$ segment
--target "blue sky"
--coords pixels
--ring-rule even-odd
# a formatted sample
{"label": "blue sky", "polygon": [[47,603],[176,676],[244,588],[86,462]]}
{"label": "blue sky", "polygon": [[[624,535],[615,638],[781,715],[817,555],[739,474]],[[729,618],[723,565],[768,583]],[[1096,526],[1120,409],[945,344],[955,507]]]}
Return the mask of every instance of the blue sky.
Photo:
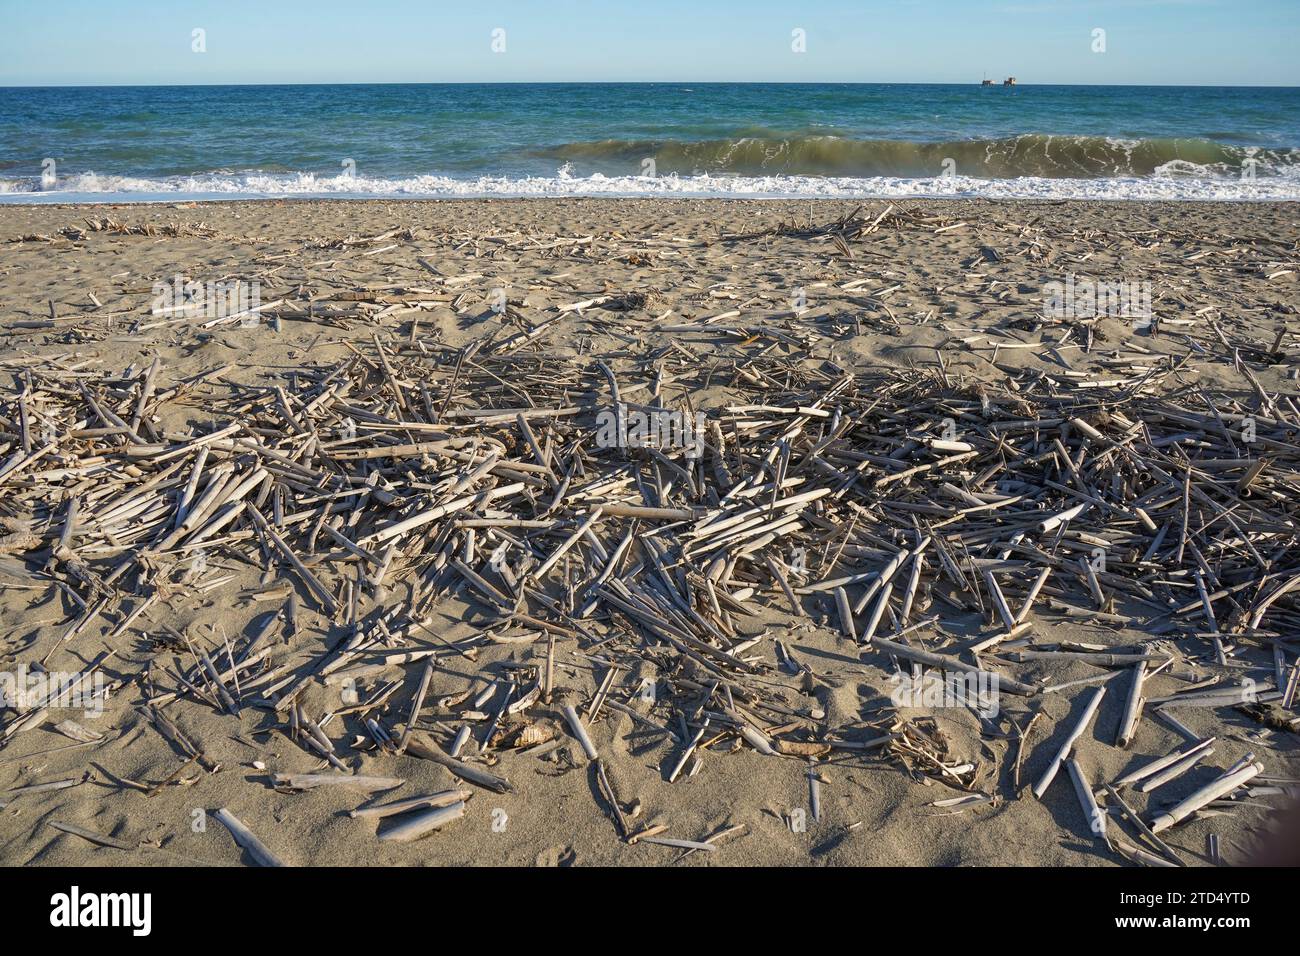
{"label": "blue sky", "polygon": [[[0,0],[0,85],[556,81],[968,82],[1014,74],[1024,83],[1300,85],[1300,3],[1295,0],[705,0],[313,0],[218,0],[212,3],[177,0]],[[806,53],[791,52],[794,29],[806,31]],[[1106,52],[1093,53],[1093,30],[1105,29]],[[194,29],[205,30],[206,53],[192,52]],[[505,53],[492,52],[492,32],[504,29]]]}

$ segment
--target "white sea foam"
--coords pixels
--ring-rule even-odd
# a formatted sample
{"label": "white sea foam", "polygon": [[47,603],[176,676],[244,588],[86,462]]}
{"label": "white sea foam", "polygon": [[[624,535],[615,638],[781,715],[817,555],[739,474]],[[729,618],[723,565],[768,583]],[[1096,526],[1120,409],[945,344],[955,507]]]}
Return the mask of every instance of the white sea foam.
{"label": "white sea foam", "polygon": [[321,177],[311,173],[283,174],[220,174],[154,179],[84,173],[61,179],[55,189],[42,191],[34,181],[0,181],[0,202],[19,203],[175,201],[185,199],[328,198],[500,198],[525,197],[806,198],[883,198],[906,197],[1135,200],[1300,200],[1300,170],[1251,179],[1197,175],[1204,170],[1173,165],[1160,175],[1137,178],[1066,179],[1034,177],[991,179],[958,176],[926,178],[869,177],[751,176],[574,176],[564,167],[553,177],[501,177],[455,178],[427,175],[393,179],[358,176]]}

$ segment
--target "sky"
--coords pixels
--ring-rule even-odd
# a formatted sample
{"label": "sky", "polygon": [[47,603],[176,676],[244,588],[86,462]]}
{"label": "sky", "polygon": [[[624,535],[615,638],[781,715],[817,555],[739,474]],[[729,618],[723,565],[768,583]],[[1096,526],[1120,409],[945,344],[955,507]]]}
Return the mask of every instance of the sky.
{"label": "sky", "polygon": [[772,0],[274,0],[0,0],[0,86],[165,84],[431,82],[707,81],[968,83],[1015,74],[1021,83],[1300,86],[1300,0]]}

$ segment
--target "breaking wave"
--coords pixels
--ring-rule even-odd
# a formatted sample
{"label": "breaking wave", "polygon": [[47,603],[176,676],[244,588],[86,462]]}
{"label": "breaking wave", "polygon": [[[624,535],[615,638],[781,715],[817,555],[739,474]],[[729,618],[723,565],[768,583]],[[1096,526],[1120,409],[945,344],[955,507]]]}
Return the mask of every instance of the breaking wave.
{"label": "breaking wave", "polygon": [[48,189],[36,178],[0,180],[0,203],[138,202],[201,199],[296,198],[384,198],[437,199],[538,197],[805,198],[981,197],[999,199],[1208,200],[1300,200],[1300,166],[1282,166],[1247,177],[1183,160],[1166,161],[1146,175],[1133,172],[1103,176],[1023,174],[1003,177],[970,174],[959,159],[952,175],[888,173],[825,174],[793,173],[781,168],[762,170],[707,170],[682,174],[659,167],[656,174],[575,173],[575,162],[567,162],[552,176],[323,176],[308,172],[212,172],[197,175],[153,178],[83,173],[62,177]]}
{"label": "breaking wave", "polygon": [[539,155],[608,173],[612,167],[640,170],[647,159],[653,160],[657,173],[700,174],[840,176],[844,177],[930,177],[949,169],[961,176],[994,179],[1026,177],[1059,178],[1145,177],[1154,175],[1239,177],[1248,170],[1258,177],[1284,174],[1300,166],[1300,149],[1274,149],[1238,146],[1201,138],[1120,139],[1111,137],[1028,134],[1006,138],[929,142],[851,139],[827,135],[787,138],[748,137],[694,141],[610,140],[570,143],[539,151]]}

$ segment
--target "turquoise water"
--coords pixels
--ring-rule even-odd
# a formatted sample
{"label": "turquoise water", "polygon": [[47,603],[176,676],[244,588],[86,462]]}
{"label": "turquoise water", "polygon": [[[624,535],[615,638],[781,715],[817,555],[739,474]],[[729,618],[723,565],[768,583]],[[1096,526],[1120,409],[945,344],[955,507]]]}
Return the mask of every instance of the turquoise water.
{"label": "turquoise water", "polygon": [[668,84],[451,85],[0,88],[0,194],[11,200],[204,196],[354,195],[464,196],[475,195],[991,195],[1204,198],[1300,198],[1300,89],[929,85]]}

